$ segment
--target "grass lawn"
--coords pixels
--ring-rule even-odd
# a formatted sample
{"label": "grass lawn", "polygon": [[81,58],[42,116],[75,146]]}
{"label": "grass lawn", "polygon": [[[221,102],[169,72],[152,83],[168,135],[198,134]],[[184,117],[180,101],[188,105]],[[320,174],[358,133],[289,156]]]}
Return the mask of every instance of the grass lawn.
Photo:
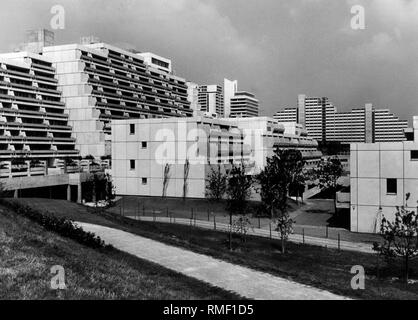
{"label": "grass lawn", "polygon": [[[101,249],[97,250],[86,247],[71,240],[46,231],[39,225],[0,206],[0,299],[175,299],[238,299],[237,295],[211,286],[197,280],[187,277],[154,264],[124,253],[112,248]],[[53,265],[62,265],[65,269],[67,290],[53,290],[49,287],[52,276],[50,270]]]}
{"label": "grass lawn", "polygon": [[[230,252],[227,245],[227,235],[221,232],[199,229],[181,225],[168,224],[136,221],[106,212],[97,215],[82,207],[78,206],[79,210],[73,210],[56,205],[55,215],[64,216],[83,222],[93,223],[116,228],[166,243],[218,258],[226,261],[287,278],[294,281],[325,289],[341,295],[363,299],[418,299],[418,283],[407,285],[393,279],[401,274],[400,264],[388,264],[380,259],[379,266],[379,273],[380,279],[377,278],[377,260],[376,255],[345,251],[340,252],[336,250],[313,246],[288,243],[288,253],[281,255],[279,241],[262,238],[250,237],[245,245],[240,244],[234,251]],[[353,275],[349,272],[354,265],[360,265],[364,267],[366,272],[365,290],[353,290],[350,285]],[[415,260],[411,265],[411,279],[418,279],[418,264]],[[239,239],[235,239],[237,245],[239,243]]]}

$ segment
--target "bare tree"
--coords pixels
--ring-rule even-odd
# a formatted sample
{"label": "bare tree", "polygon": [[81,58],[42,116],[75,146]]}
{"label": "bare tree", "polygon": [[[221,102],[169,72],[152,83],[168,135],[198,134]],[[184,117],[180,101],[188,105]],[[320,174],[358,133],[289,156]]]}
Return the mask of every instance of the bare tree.
{"label": "bare tree", "polygon": [[170,164],[167,163],[164,168],[164,172],[163,183],[162,197],[165,198],[167,193],[167,189],[170,177]]}
{"label": "bare tree", "polygon": [[188,190],[188,180],[190,167],[190,163],[188,159],[186,159],[184,165],[184,171],[183,180],[184,178],[183,187],[183,200],[185,201],[187,196]]}

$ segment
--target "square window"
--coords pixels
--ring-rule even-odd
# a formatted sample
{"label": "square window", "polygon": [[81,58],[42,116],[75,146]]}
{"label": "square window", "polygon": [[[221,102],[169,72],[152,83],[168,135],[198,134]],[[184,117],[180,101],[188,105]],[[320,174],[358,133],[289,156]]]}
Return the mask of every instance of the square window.
{"label": "square window", "polygon": [[142,178],[142,185],[147,185],[147,178]]}
{"label": "square window", "polygon": [[397,179],[387,179],[386,182],[387,190],[387,194],[397,194]]}
{"label": "square window", "polygon": [[130,135],[134,135],[135,133],[135,124],[130,124]]}
{"label": "square window", "polygon": [[135,160],[130,160],[130,170],[135,170]]}
{"label": "square window", "polygon": [[141,146],[142,144],[142,149],[146,149],[147,147],[147,142],[146,141],[142,141]]}
{"label": "square window", "polygon": [[410,152],[411,160],[418,160],[418,150],[411,150]]}

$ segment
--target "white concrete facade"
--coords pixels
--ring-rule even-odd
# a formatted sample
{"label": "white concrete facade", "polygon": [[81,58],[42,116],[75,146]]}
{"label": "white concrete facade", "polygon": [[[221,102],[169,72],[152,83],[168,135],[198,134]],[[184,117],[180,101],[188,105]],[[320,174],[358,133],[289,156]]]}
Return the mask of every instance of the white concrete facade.
{"label": "white concrete facade", "polygon": [[[395,206],[400,206],[408,204],[412,209],[417,210],[418,192],[418,117],[414,117],[414,141],[366,143],[351,144],[350,167],[351,176],[350,179],[351,188],[350,192],[351,214],[351,231],[356,232],[365,232],[372,233],[379,232],[382,215],[389,219],[393,219],[396,210]],[[410,198],[406,204],[406,194],[411,193]]]}
{"label": "white concrete facade", "polygon": [[254,117],[252,118],[226,118],[221,120],[226,120],[238,126],[238,128],[242,129],[245,136],[244,140],[246,145],[251,147],[250,161],[253,165],[252,173],[256,174],[263,170],[267,163],[267,158],[273,156],[275,148],[284,149],[295,149],[300,150],[308,166],[315,165],[321,158],[322,154],[318,149],[318,142],[307,136],[307,131],[298,124],[283,124],[269,117]]}
{"label": "white concrete facade", "polygon": [[224,117],[226,118],[230,117],[231,111],[231,100],[235,95],[235,94],[238,90],[238,82],[239,81],[235,80],[232,81],[225,78],[224,81]]}
{"label": "white concrete facade", "polygon": [[[110,122],[114,119],[179,117],[193,116],[187,96],[187,88],[185,79],[176,76],[146,63],[142,56],[104,43],[93,43],[88,45],[81,45],[75,44],[47,47],[43,48],[43,55],[50,59],[57,71],[59,88],[61,89],[68,113],[70,126],[72,125],[78,148],[82,156],[91,155],[97,158],[109,155],[109,145],[111,130]],[[149,55],[150,60],[155,55]]]}
{"label": "white concrete facade", "polygon": [[200,110],[205,113],[215,115],[215,113],[217,117],[223,117],[224,113],[224,98],[223,87],[218,85],[200,85],[198,91],[198,103],[201,109]]}
{"label": "white concrete facade", "polygon": [[152,67],[168,73],[172,73],[172,63],[171,59],[165,58],[150,52],[147,52],[143,53],[138,53],[138,55],[144,58],[145,63]]}
{"label": "white concrete facade", "polygon": [[[163,196],[164,181],[166,181],[166,197],[183,197],[186,158],[190,163],[187,181],[188,188],[187,197],[196,198],[204,198],[206,189],[206,178],[212,167],[219,165],[225,171],[232,163],[237,164],[242,162],[249,165],[249,148],[244,145],[244,137],[242,131],[236,125],[222,120],[200,117],[186,118],[120,120],[112,121],[112,172],[117,194],[126,195]],[[165,174],[167,167],[169,172]]]}

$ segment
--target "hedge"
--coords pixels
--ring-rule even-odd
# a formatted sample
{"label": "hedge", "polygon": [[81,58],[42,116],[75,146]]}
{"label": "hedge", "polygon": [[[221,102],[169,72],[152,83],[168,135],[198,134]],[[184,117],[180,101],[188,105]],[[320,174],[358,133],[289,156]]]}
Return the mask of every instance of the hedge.
{"label": "hedge", "polygon": [[17,213],[37,223],[46,229],[46,230],[54,232],[62,236],[67,237],[89,247],[96,248],[111,247],[104,244],[104,241],[93,233],[84,231],[81,227],[77,226],[73,221],[65,218],[58,218],[47,212],[42,212],[25,205],[19,203],[15,201],[7,201],[1,198],[0,202]]}

